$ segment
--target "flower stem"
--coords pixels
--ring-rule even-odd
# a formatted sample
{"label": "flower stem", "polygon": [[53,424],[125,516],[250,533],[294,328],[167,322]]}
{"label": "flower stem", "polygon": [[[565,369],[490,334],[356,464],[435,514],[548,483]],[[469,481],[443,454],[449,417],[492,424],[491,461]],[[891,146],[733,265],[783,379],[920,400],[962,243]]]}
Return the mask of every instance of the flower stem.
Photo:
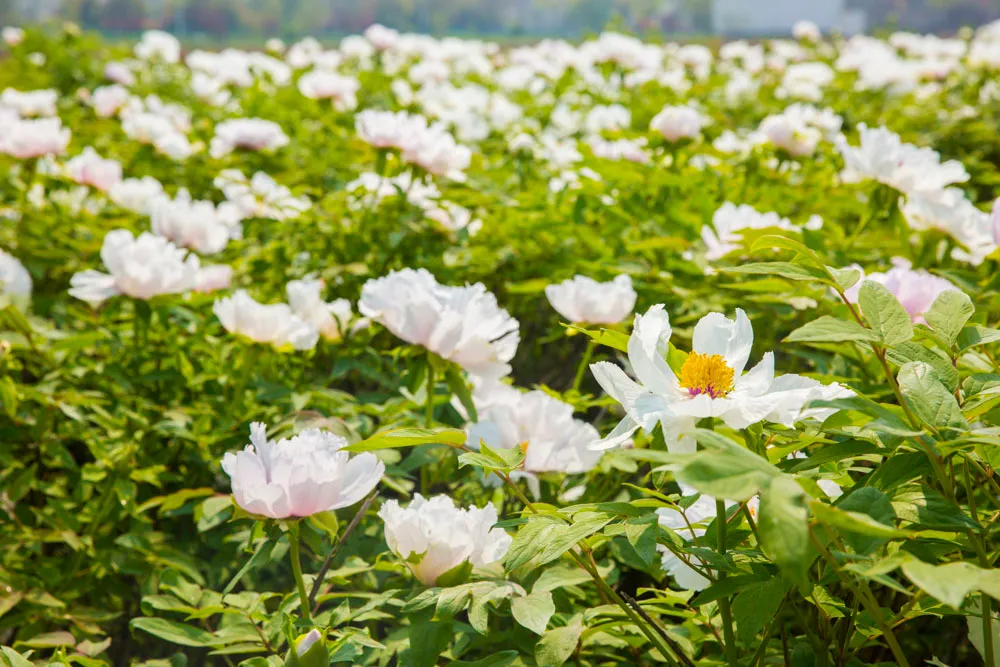
{"label": "flower stem", "polygon": [[589,365],[590,360],[596,347],[596,340],[590,339],[587,344],[585,352],[578,366],[572,387],[572,391],[579,391],[585,372]]}
{"label": "flower stem", "polygon": [[[739,667],[739,659],[734,630],[730,599],[726,596],[722,596],[718,601],[722,619],[726,654],[729,667]],[[724,501],[716,499],[716,531],[718,539],[718,551],[721,556],[726,553],[727,525],[728,518]],[[718,577],[720,585],[727,577],[726,572],[720,571]]]}
{"label": "flower stem", "polygon": [[427,370],[426,390],[425,413],[425,426],[432,429],[434,421],[434,398],[435,376],[433,364],[428,359]]}
{"label": "flower stem", "polygon": [[307,595],[302,572],[300,559],[299,536],[299,527],[297,522],[288,522],[288,533],[290,548],[290,556],[292,564],[292,568],[300,601],[300,610],[303,618],[310,626],[312,623],[311,613],[308,594]]}

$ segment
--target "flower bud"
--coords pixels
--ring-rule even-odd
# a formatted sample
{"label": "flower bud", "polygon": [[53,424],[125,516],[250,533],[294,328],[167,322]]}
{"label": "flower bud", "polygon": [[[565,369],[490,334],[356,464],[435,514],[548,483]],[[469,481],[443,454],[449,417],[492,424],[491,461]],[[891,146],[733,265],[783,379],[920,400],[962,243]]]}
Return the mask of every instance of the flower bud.
{"label": "flower bud", "polygon": [[314,628],[306,634],[301,636],[296,640],[294,648],[290,649],[285,661],[285,667],[327,667],[329,663],[329,654],[327,649],[324,635],[318,630]]}

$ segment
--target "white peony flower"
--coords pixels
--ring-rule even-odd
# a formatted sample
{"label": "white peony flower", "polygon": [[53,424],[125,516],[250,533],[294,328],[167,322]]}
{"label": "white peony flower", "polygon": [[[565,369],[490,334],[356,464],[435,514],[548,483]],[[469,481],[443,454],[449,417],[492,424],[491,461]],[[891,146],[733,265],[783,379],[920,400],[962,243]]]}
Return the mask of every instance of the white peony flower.
{"label": "white peony flower", "polygon": [[691,452],[696,446],[690,435],[699,419],[712,417],[722,419],[730,428],[741,429],[762,421],[777,422],[789,427],[806,418],[824,418],[834,411],[827,408],[812,409],[807,407],[811,401],[853,396],[853,392],[837,384],[823,385],[816,380],[792,374],[775,377],[773,353],[768,351],[757,365],[744,375],[753,340],[753,330],[744,312],[737,308],[735,322],[718,313],[708,313],[694,327],[692,350],[677,375],[666,360],[671,329],[668,315],[661,304],[650,308],[645,315],[636,315],[628,346],[629,361],[639,382],[632,381],[617,365],[607,362],[592,363],[591,369],[602,388],[625,408],[626,416],[612,432],[597,446],[602,449],[613,447],[625,441],[639,426],[649,433],[660,423],[668,446],[672,451]]}
{"label": "white peony flower", "polygon": [[346,184],[345,191],[353,193],[363,190],[370,196],[358,196],[350,205],[354,208],[361,208],[370,205],[369,197],[374,197],[375,202],[379,202],[386,198],[400,196],[404,196],[410,204],[426,210],[436,207],[441,193],[431,180],[425,181],[413,178],[409,172],[405,172],[393,177],[384,177],[372,172],[363,172],[358,178]]}
{"label": "white peony flower", "polygon": [[503,529],[493,527],[498,519],[495,507],[488,505],[481,509],[474,507],[458,509],[450,497],[441,495],[428,499],[415,493],[409,507],[401,507],[396,500],[388,500],[377,513],[385,524],[385,539],[390,549],[405,562],[416,578],[426,586],[434,586],[440,576],[467,562],[477,568],[502,560],[513,541]]}
{"label": "white peony flower", "polygon": [[306,517],[322,512],[348,507],[359,502],[369,494],[379,482],[384,472],[384,464],[373,454],[365,452],[352,456],[340,450],[348,444],[346,440],[334,434],[317,429],[308,429],[291,438],[275,441],[266,439],[266,424],[256,422],[251,424],[250,444],[240,453],[227,452],[222,461],[222,468],[231,479],[233,496],[238,505],[251,514],[273,518]]}
{"label": "white peony flower", "polygon": [[963,246],[952,250],[952,258],[978,265],[998,247],[997,227],[993,217],[975,206],[958,187],[948,187],[940,191],[912,194],[901,200],[901,212],[911,228],[918,230],[937,229],[951,236]]}
{"label": "white peony flower", "polygon": [[141,178],[127,178],[113,185],[108,192],[109,198],[116,204],[121,207],[143,215],[149,215],[154,204],[163,194],[163,186],[158,180],[150,176],[145,176]]}
{"label": "white peony flower", "polygon": [[112,296],[123,294],[133,298],[147,300],[159,295],[174,294],[188,291],[196,287],[200,268],[199,259],[161,237],[145,232],[136,238],[129,230],[117,229],[106,234],[100,255],[109,274],[88,270],[74,274],[71,279],[70,295],[94,305],[99,304]]}
{"label": "white peony flower", "polygon": [[106,193],[122,181],[122,166],[117,160],[109,159],[103,159],[92,147],[86,146],[81,154],[68,161],[65,165],[65,169],[68,176],[77,183],[94,187]]}
{"label": "white peony flower", "polygon": [[[702,494],[692,504],[685,508],[658,508],[656,512],[659,524],[668,528],[687,541],[692,541],[705,535],[708,525],[716,518],[716,498]],[[678,587],[683,590],[699,591],[708,587],[712,582],[683,559],[663,545],[656,545],[662,555],[661,564],[662,569],[672,576]],[[690,562],[704,570],[706,564],[695,556],[686,555]],[[696,490],[681,484],[682,493],[685,497],[697,494]],[[730,501],[726,506],[732,506]]]}
{"label": "white peony flower", "polygon": [[760,135],[777,148],[782,149],[794,157],[802,157],[812,155],[816,150],[818,144],[822,137],[822,133],[817,129],[806,124],[799,118],[792,115],[783,113],[768,116],[760,124],[757,131]]}
{"label": "white peony flower", "polygon": [[324,70],[314,70],[303,75],[298,82],[298,88],[302,95],[311,99],[332,99],[336,109],[342,111],[353,110],[357,105],[357,93],[360,88],[360,82],[355,78]]}
{"label": "white peony flower", "polygon": [[5,26],[0,33],[0,37],[8,47],[13,48],[19,45],[23,41],[25,34],[23,29],[13,26]]}
{"label": "white peony flower", "polygon": [[353,317],[353,311],[351,301],[342,298],[328,303],[323,300],[321,294],[323,282],[319,280],[292,280],[285,286],[290,307],[296,315],[316,328],[324,338],[334,341],[340,340],[347,331]]}
{"label": "white peony flower", "polygon": [[222,251],[228,244],[229,240],[242,238],[241,215],[237,207],[227,201],[216,206],[212,201],[192,200],[187,190],[181,189],[174,199],[163,196],[157,198],[150,207],[150,219],[153,232],[170,240],[178,245],[195,250],[200,253],[211,255]]}
{"label": "white peony flower", "polygon": [[43,118],[31,120],[16,120],[0,128],[0,153],[6,153],[18,159],[28,159],[63,153],[69,143],[71,134],[69,128],[63,128],[60,118]]}
{"label": "white peony flower", "polygon": [[220,172],[213,182],[223,193],[228,201],[235,206],[243,217],[255,217],[279,220],[287,220],[295,218],[311,208],[311,202],[305,197],[298,198],[293,196],[288,187],[279,184],[268,174],[257,171],[249,181],[239,169],[228,169]]}
{"label": "white peony flower", "polygon": [[585,324],[617,324],[630,315],[635,305],[637,295],[632,286],[631,278],[626,275],[619,275],[609,282],[600,283],[586,276],[578,275],[559,284],[548,285],[545,289],[545,294],[553,308],[563,317],[571,323]]}
{"label": "white peony flower", "polygon": [[279,348],[290,344],[295,350],[306,350],[314,348],[320,335],[318,329],[295,314],[286,303],[264,305],[256,301],[244,290],[239,290],[231,296],[223,298],[215,302],[213,310],[225,329],[231,333],[245,336],[256,342],[267,343]]}
{"label": "white peony flower", "polygon": [[470,237],[476,234],[482,227],[482,220],[473,217],[472,212],[466,208],[448,201],[442,201],[425,209],[426,217],[436,222],[450,232],[456,232],[464,229]]}
{"label": "white peony flower", "polygon": [[[525,478],[534,497],[541,496],[537,474],[551,472],[571,474],[587,472],[596,465],[602,453],[587,448],[599,440],[600,436],[593,426],[573,417],[573,407],[539,390],[524,392],[495,381],[478,383],[472,396],[478,415],[478,422],[467,424],[468,444],[476,449],[483,440],[491,449],[506,449],[521,448],[525,456],[522,467],[511,474],[513,478]],[[491,475],[490,482],[499,482],[499,478]],[[459,404],[455,406],[464,416],[465,412]]]}
{"label": "white peony flower", "polygon": [[114,115],[127,104],[130,94],[126,88],[118,84],[114,84],[109,86],[102,86],[95,89],[92,94],[90,100],[90,104],[94,109],[97,115],[103,118],[108,118]]}
{"label": "white peony flower", "polygon": [[701,236],[707,248],[706,258],[711,261],[718,260],[741,247],[742,236],[739,232],[745,229],[757,229],[776,228],[792,232],[799,232],[798,228],[787,219],[780,216],[776,212],[761,213],[749,205],[736,206],[730,202],[725,202],[713,215],[712,226],[702,226]]}
{"label": "white peony flower", "polygon": [[408,343],[420,345],[446,359],[457,363],[470,373],[488,379],[495,379],[510,373],[510,363],[520,342],[518,321],[498,305],[495,297],[480,283],[461,287],[441,285],[428,270],[407,268],[367,282],[363,287],[358,307],[361,314],[382,324],[394,334]]}
{"label": "white peony flower", "polygon": [[0,107],[5,107],[16,111],[22,118],[29,117],[48,117],[55,116],[57,112],[56,104],[58,99],[58,91],[53,89],[44,89],[28,91],[21,91],[11,88],[6,88],[0,95]]}
{"label": "white peony flower", "polygon": [[924,270],[913,270],[909,261],[902,258],[893,258],[894,267],[887,272],[866,274],[860,266],[854,265],[847,267],[861,271],[861,277],[857,283],[845,291],[845,295],[851,303],[858,303],[859,293],[864,280],[870,280],[883,285],[896,297],[907,312],[914,324],[925,323],[924,316],[938,296],[945,291],[961,291],[947,279],[933,275]]}
{"label": "white peony flower", "polygon": [[289,143],[289,138],[277,123],[259,118],[244,118],[224,121],[215,126],[215,135],[210,142],[210,153],[212,157],[219,158],[228,154],[237,148],[258,151],[271,151],[279,149]]}
{"label": "white peony flower", "polygon": [[702,128],[710,122],[699,111],[689,106],[666,106],[650,121],[650,130],[657,132],[670,142],[676,142],[682,139],[693,139],[700,136]]}
{"label": "white peony flower", "polygon": [[819,42],[822,38],[822,34],[818,25],[812,21],[804,20],[799,20],[792,27],[792,34],[794,38],[800,41],[813,42]]}
{"label": "white peony flower", "polygon": [[159,30],[149,30],[144,32],[140,40],[134,47],[134,55],[143,60],[149,60],[158,59],[166,63],[172,64],[180,62],[181,50],[181,44],[173,35]]}
{"label": "white peony flower", "polygon": [[32,280],[28,271],[18,259],[0,249],[0,293],[7,297],[20,308],[25,309],[30,303],[32,291]]}
{"label": "white peony flower", "polygon": [[938,191],[950,185],[966,181],[970,178],[962,164],[954,159],[941,163],[940,154],[930,148],[920,148],[908,143],[903,143],[898,135],[883,127],[872,129],[859,123],[860,145],[856,147],[850,146],[842,135],[838,140],[837,146],[843,157],[845,164],[844,181],[851,182],[868,179],[873,179],[906,194]]}

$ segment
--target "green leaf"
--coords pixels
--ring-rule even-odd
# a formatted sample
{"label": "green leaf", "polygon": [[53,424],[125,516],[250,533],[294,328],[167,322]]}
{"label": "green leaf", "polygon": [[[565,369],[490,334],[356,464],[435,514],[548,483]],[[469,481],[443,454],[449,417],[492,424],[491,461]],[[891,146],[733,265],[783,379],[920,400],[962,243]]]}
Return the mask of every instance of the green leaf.
{"label": "green leaf", "polygon": [[75,646],[76,640],[72,634],[66,631],[54,631],[36,635],[26,640],[17,640],[16,643],[19,647],[38,648],[52,648],[68,646]]}
{"label": "green leaf", "polygon": [[750,250],[751,253],[755,253],[762,249],[767,250],[775,248],[790,250],[800,254],[807,261],[828,274],[831,283],[834,277],[829,274],[826,265],[817,253],[801,242],[786,236],[769,234],[757,238],[753,243]]}
{"label": "green leaf", "polygon": [[996,599],[1000,599],[1000,569],[984,569],[967,562],[953,562],[940,565],[933,565],[911,557],[902,563],[902,571],[911,581],[930,596],[958,610],[967,595],[975,591],[980,591]]}
{"label": "green leaf", "polygon": [[437,619],[433,617],[433,610],[424,610],[423,612],[410,616],[410,625],[408,629],[409,649],[403,653],[400,660],[401,664],[411,667],[435,667],[441,655],[447,648],[453,637],[453,627],[450,619]]}
{"label": "green leaf", "polygon": [[[877,518],[871,514],[879,512],[880,508],[876,507],[869,510],[870,513],[842,509],[838,506],[830,506],[815,500],[810,503],[810,508],[814,516],[823,523],[845,531],[876,540],[859,540],[853,544],[860,553],[869,553],[881,540],[913,536],[912,532],[897,528],[884,522],[881,515]],[[871,500],[875,503],[884,502],[892,510],[891,506],[881,493],[875,489],[867,487],[858,491],[873,491]],[[867,496],[857,502],[857,508],[862,509],[871,499]],[[879,500],[874,500],[874,494],[878,494]],[[860,496],[856,491],[852,496]],[[851,537],[845,534],[845,539]]]}
{"label": "green leaf", "polygon": [[466,435],[462,430],[450,428],[441,428],[431,429],[411,427],[388,430],[378,433],[364,440],[342,448],[340,451],[351,452],[363,452],[384,449],[410,447],[429,444],[441,444],[456,447],[465,443]]}
{"label": "green leaf", "polygon": [[922,362],[911,362],[903,365],[898,376],[899,385],[905,401],[915,415],[925,423],[937,429],[966,430],[970,427],[961,412],[956,399],[930,365]]}
{"label": "green leaf", "polygon": [[511,571],[531,561],[538,567],[556,559],[571,548],[580,540],[596,532],[611,521],[612,517],[602,513],[587,515],[581,520],[570,525],[553,517],[543,516],[533,517],[525,524],[520,527],[513,540],[506,559],[506,569]]}
{"label": "green leaf", "polygon": [[448,667],[505,667],[513,663],[518,659],[519,655],[518,651],[514,650],[508,650],[506,651],[500,651],[480,660],[472,661],[455,660],[447,663]]}
{"label": "green leaf", "polygon": [[858,301],[862,311],[871,328],[875,331],[886,346],[892,346],[910,340],[913,335],[913,330],[910,316],[897,299],[884,285],[870,280],[865,280],[860,288]]}
{"label": "green leaf", "polygon": [[585,334],[599,344],[623,352],[627,353],[629,336],[622,332],[609,329],[602,329],[598,331],[590,330],[572,325],[566,325],[568,329]]}
{"label": "green leaf", "polygon": [[750,263],[739,266],[721,269],[724,273],[774,275],[794,281],[817,281],[829,284],[831,282],[826,272],[813,266],[788,262],[762,262],[760,263]]}
{"label": "green leaf", "polygon": [[272,552],[274,548],[277,544],[278,540],[270,538],[260,543],[252,555],[232,578],[222,592],[223,595],[230,593],[240,580],[244,576],[252,569],[263,565],[270,561]]}
{"label": "green leaf", "polygon": [[972,347],[992,343],[1000,340],[1000,330],[988,328],[978,325],[973,325],[964,327],[957,338],[956,343],[959,350],[963,351]]}
{"label": "green leaf", "polygon": [[809,584],[808,569],[814,557],[810,550],[808,518],[805,493],[796,481],[787,475],[771,479],[769,486],[761,492],[760,511],[758,530],[763,550],[782,571],[803,590],[808,590]]}
{"label": "green leaf", "polygon": [[539,635],[543,634],[551,617],[556,612],[551,592],[544,591],[514,598],[511,602],[511,610],[515,620],[524,627]]}
{"label": "green leaf", "polygon": [[735,597],[732,603],[732,612],[737,625],[737,632],[741,641],[748,645],[752,645],[756,636],[775,615],[782,601],[789,590],[789,584],[780,577],[775,577],[767,581],[759,583],[745,589]]}
{"label": "green leaf", "polygon": [[628,541],[644,564],[652,565],[656,552],[656,546],[659,529],[656,515],[645,517],[629,519],[625,524],[625,533]]}
{"label": "green leaf", "polygon": [[516,447],[509,449],[492,449],[484,442],[477,443],[480,448],[480,452],[465,452],[458,457],[459,466],[471,466],[484,469],[488,473],[494,471],[501,471],[508,473],[519,467],[523,462],[525,454],[523,449]]}
{"label": "green leaf", "polygon": [[924,313],[924,318],[930,328],[936,332],[949,346],[955,343],[963,328],[975,311],[975,307],[968,295],[963,292],[955,290],[947,290],[938,295],[928,311]]}
{"label": "green leaf", "polygon": [[9,647],[5,646],[0,646],[0,654],[5,660],[5,664],[7,664],[11,667],[35,667],[34,663],[29,660],[20,653]]}
{"label": "green leaf", "polygon": [[962,531],[978,529],[978,525],[958,506],[946,500],[940,493],[925,485],[915,488],[908,485],[892,497],[892,507],[899,519],[930,529],[948,529]]}
{"label": "green leaf", "polygon": [[838,319],[831,316],[823,316],[806,324],[790,333],[783,341],[788,342],[845,342],[849,341],[872,342],[878,342],[879,339],[875,332],[854,322]]}
{"label": "green leaf", "polygon": [[218,645],[222,642],[208,632],[200,628],[162,618],[146,617],[132,618],[129,624],[130,628],[141,630],[174,644],[193,647],[209,647]]}
{"label": "green leaf", "polygon": [[952,392],[958,386],[959,374],[949,358],[938,352],[913,341],[908,341],[888,349],[886,356],[893,363],[900,367],[910,362],[922,362],[931,365],[948,389]]}
{"label": "green leaf", "polygon": [[862,273],[856,269],[833,269],[827,267],[834,277],[834,281],[840,289],[845,291],[855,285],[860,280]]}
{"label": "green leaf", "polygon": [[578,614],[565,626],[547,631],[535,647],[535,661],[538,667],[557,667],[565,663],[573,654],[576,649],[583,630],[582,617]]}
{"label": "green leaf", "polygon": [[709,448],[695,455],[676,475],[678,480],[695,488],[700,492],[718,498],[745,501],[755,494],[772,479],[781,475],[780,471],[766,460],[732,441],[711,431],[698,429],[695,434],[698,442]]}

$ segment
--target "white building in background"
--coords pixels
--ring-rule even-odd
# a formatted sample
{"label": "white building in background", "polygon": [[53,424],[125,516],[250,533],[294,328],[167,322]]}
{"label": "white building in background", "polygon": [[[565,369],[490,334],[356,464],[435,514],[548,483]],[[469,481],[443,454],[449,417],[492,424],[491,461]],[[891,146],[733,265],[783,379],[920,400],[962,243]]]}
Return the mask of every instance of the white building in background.
{"label": "white building in background", "polygon": [[712,0],[712,26],[715,33],[725,35],[753,36],[758,35],[789,35],[793,25],[800,20],[808,20],[817,24],[823,32],[837,31],[850,34],[863,31],[866,23],[865,10],[849,9],[845,0]]}

